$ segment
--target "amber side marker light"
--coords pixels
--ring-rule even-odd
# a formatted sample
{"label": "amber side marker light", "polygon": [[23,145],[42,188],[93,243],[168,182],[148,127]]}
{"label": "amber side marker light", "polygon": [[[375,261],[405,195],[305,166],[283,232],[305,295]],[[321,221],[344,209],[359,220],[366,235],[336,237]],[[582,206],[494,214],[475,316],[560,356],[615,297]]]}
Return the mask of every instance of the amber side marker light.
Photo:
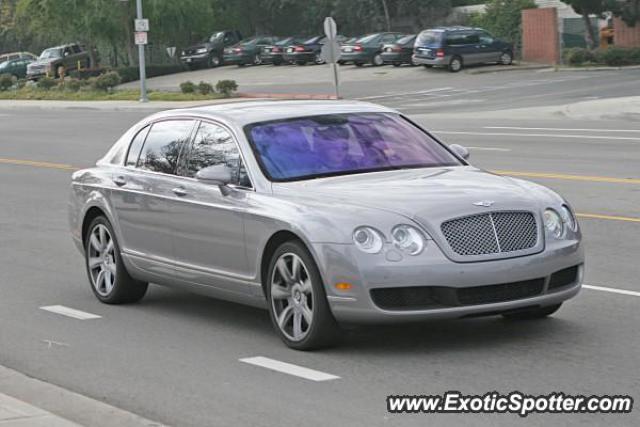
{"label": "amber side marker light", "polygon": [[343,282],[335,284],[335,288],[338,290],[343,291],[351,290],[352,286],[350,283],[346,283]]}

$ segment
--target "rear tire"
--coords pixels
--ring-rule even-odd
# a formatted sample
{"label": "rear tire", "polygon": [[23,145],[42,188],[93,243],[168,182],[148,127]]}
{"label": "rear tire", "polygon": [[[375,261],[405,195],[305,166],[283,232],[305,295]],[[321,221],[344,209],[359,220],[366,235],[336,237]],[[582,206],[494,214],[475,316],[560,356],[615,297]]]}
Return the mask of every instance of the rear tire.
{"label": "rear tire", "polygon": [[124,304],[137,302],[143,298],[148,288],[148,283],[136,280],[129,275],[120,254],[120,249],[111,225],[105,216],[99,216],[90,223],[85,240],[85,263],[92,290],[97,299],[106,304]]}
{"label": "rear tire", "polygon": [[505,319],[517,321],[518,320],[525,320],[540,319],[549,316],[558,311],[562,304],[562,303],[545,307],[531,309],[525,309],[525,310],[502,314]]}
{"label": "rear tire", "polygon": [[384,61],[380,54],[375,54],[371,61],[371,63],[372,65],[378,67],[384,65]]}
{"label": "rear tire", "polygon": [[450,72],[455,73],[456,73],[462,70],[463,66],[463,62],[462,58],[458,56],[454,56],[450,61],[448,68]]}
{"label": "rear tire", "polygon": [[340,335],[340,330],[337,323],[330,310],[326,296],[323,282],[315,262],[304,244],[299,241],[293,240],[284,243],[277,248],[271,259],[267,276],[263,279],[272,323],[276,331],[282,340],[288,347],[298,350],[312,350],[332,345],[336,343]]}

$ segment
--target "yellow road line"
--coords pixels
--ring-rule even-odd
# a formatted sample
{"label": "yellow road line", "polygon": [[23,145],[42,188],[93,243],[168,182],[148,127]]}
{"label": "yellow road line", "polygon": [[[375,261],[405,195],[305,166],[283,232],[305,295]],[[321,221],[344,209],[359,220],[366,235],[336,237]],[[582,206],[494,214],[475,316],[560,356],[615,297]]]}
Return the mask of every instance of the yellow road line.
{"label": "yellow road line", "polygon": [[576,216],[583,218],[592,219],[611,220],[618,221],[635,222],[640,223],[640,218],[630,217],[617,216],[609,215],[594,214],[582,213],[576,213]]}
{"label": "yellow road line", "polygon": [[552,173],[530,172],[524,172],[501,170],[493,170],[492,172],[502,175],[517,176],[535,178],[542,178],[581,181],[625,184],[631,184],[640,185],[640,179],[628,178],[620,178],[596,176],[572,175]]}
{"label": "yellow road line", "polygon": [[56,169],[63,170],[74,171],[79,169],[71,165],[56,163],[35,161],[3,158],[0,158],[0,164],[7,164],[27,166],[42,168]]}

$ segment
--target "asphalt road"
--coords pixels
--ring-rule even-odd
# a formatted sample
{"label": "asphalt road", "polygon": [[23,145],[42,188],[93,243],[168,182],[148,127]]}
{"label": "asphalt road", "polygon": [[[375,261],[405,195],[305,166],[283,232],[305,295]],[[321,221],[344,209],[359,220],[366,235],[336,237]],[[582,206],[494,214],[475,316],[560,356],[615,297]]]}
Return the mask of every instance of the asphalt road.
{"label": "asphalt road", "polygon": [[[589,425],[627,426],[640,424],[638,410],[629,415],[532,415],[523,420],[515,415],[391,415],[386,412],[385,396],[395,394],[436,394],[455,389],[469,395],[518,390],[532,395],[560,391],[573,394],[639,395],[640,297],[586,288],[549,320],[510,324],[498,318],[352,329],[340,347],[313,353],[295,352],[284,347],[272,331],[267,312],[154,286],[139,305],[111,307],[99,304],[90,291],[81,257],[69,239],[66,216],[70,169],[92,164],[128,126],[147,113],[76,110],[0,110],[0,291],[0,364],[152,419],[177,426],[239,425],[470,425],[506,426]],[[479,119],[472,112],[430,115],[425,107],[409,114],[448,142],[471,146],[473,164],[489,169],[510,171],[552,187],[568,198],[580,214],[588,259],[586,281],[587,285],[640,292],[640,125],[630,121],[587,121],[536,117],[512,119],[504,112]],[[339,376],[335,381],[315,382],[243,363],[238,359],[263,356]],[[77,320],[38,309],[58,304],[102,316],[91,320]],[[533,96],[556,85],[552,82],[522,89],[522,96]],[[582,92],[595,91],[591,77],[584,77]],[[395,105],[401,108],[409,103],[395,97]],[[484,93],[482,99],[501,96]],[[374,96],[360,91],[358,97]]]}

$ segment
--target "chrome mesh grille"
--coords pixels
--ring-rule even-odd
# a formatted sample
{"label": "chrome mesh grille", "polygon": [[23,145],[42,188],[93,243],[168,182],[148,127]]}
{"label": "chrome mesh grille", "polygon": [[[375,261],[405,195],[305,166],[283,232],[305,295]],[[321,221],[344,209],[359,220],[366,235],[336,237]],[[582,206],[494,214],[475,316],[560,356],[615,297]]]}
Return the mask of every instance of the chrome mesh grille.
{"label": "chrome mesh grille", "polygon": [[535,247],[538,241],[537,225],[534,215],[528,212],[494,212],[455,219],[443,223],[441,229],[447,241],[455,253],[464,256],[486,255],[511,252],[529,249]]}

